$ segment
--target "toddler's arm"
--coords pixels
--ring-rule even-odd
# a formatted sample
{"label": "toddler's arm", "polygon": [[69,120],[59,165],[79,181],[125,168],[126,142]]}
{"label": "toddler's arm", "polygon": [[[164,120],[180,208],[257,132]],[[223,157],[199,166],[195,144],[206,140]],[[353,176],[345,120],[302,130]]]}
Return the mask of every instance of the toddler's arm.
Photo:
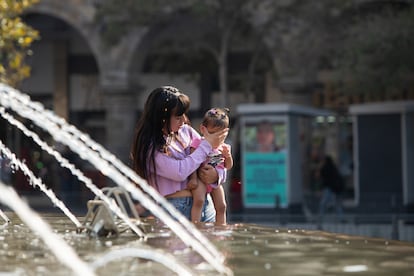
{"label": "toddler's arm", "polygon": [[227,144],[223,144],[222,147],[222,155],[224,159],[224,167],[228,170],[232,168],[233,166],[233,160],[231,152],[231,146]]}

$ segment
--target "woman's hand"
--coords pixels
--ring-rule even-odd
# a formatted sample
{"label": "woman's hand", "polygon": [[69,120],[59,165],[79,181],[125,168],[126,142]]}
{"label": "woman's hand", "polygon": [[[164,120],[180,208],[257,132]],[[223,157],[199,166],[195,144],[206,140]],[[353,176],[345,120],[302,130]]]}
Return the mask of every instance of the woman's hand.
{"label": "woman's hand", "polygon": [[218,131],[214,133],[209,133],[206,127],[205,126],[201,126],[200,129],[205,139],[206,140],[207,140],[212,147],[212,148],[216,148],[224,142],[228,134],[229,129],[228,128]]}
{"label": "woman's hand", "polygon": [[198,178],[196,173],[195,172],[193,177],[193,174],[189,179],[188,183],[187,184],[187,189],[190,190],[196,189],[198,186]]}
{"label": "woman's hand", "polygon": [[217,183],[218,181],[218,174],[216,170],[213,166],[207,164],[202,166],[198,169],[198,176],[203,183],[211,184],[213,183]]}

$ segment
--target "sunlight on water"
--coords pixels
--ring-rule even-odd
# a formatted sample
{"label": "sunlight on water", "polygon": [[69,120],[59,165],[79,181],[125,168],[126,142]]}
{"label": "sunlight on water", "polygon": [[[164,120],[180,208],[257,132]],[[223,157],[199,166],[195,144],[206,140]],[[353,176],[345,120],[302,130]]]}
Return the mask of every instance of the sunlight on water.
{"label": "sunlight on water", "polygon": [[[414,244],[410,243],[343,235],[339,236],[325,232],[281,229],[276,229],[246,224],[239,224],[217,227],[205,223],[200,229],[225,256],[225,262],[233,271],[235,275],[382,275],[413,275],[414,267]],[[77,234],[74,226],[66,216],[51,214],[42,214],[43,218],[51,225],[55,232],[74,248],[79,256],[94,268],[97,275],[172,275],[172,270],[161,263],[136,257],[138,253],[125,256],[121,252],[130,252],[138,248],[143,250],[151,248],[173,255],[179,262],[192,268],[193,274],[217,275],[204,260],[186,245],[164,224],[157,219],[143,220],[152,233],[146,242],[137,239],[133,233],[125,233],[117,238],[92,239],[83,234]],[[13,222],[6,227],[0,229],[0,273],[19,271],[24,271],[23,275],[31,275],[35,271],[40,275],[67,275],[69,269],[59,264],[39,237],[34,234],[12,213],[6,213]]]}
{"label": "sunlight on water", "polygon": [[[59,236],[55,233],[53,231],[47,223],[36,213],[32,211],[12,188],[6,186],[0,181],[0,201],[6,204],[14,210],[30,229],[36,229],[36,234],[40,236],[43,241],[54,254],[61,263],[65,265],[78,275],[95,275],[92,269],[84,262],[79,258],[74,249],[70,246]],[[15,259],[19,262],[26,259],[32,260],[31,259],[26,250],[20,250],[14,253]],[[27,235],[21,228],[12,232],[17,232],[16,238],[20,238],[24,239]],[[11,252],[10,249],[7,245],[7,253]],[[7,240],[5,240],[5,244],[7,244]]]}

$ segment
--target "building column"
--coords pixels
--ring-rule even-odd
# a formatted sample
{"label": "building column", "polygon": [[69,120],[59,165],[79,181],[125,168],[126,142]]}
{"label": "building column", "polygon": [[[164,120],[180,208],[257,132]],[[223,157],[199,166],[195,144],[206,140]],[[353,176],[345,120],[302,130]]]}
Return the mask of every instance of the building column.
{"label": "building column", "polygon": [[106,148],[128,166],[130,164],[129,157],[129,153],[133,137],[136,121],[136,101],[134,93],[125,89],[121,90],[115,90],[111,89],[111,91],[104,91],[104,97],[106,113],[105,123],[106,135]]}
{"label": "building column", "polygon": [[54,83],[53,102],[54,112],[59,116],[67,120],[68,120],[68,110],[69,106],[68,91],[68,78],[67,51],[67,46],[66,41],[62,40],[57,40],[53,45],[53,57],[54,79]]}

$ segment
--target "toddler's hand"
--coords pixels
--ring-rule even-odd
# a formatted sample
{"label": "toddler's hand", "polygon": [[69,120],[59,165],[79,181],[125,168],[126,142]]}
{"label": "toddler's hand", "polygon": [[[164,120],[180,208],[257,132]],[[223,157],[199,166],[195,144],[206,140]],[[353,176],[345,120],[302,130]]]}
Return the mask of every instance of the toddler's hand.
{"label": "toddler's hand", "polygon": [[222,154],[224,158],[228,158],[231,157],[231,146],[227,144],[223,144],[222,147]]}

